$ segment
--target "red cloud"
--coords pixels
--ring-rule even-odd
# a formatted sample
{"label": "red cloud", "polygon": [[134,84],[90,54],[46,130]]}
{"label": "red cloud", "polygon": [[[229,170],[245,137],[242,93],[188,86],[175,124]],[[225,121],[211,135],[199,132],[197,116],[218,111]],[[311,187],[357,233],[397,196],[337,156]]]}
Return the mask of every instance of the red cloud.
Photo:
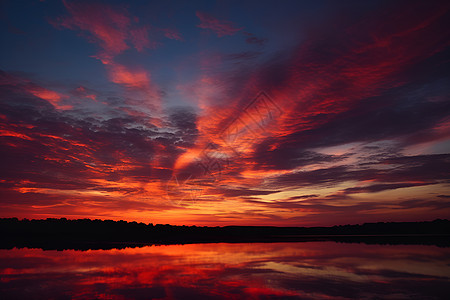
{"label": "red cloud", "polygon": [[4,136],[15,137],[27,140],[32,140],[32,138],[24,134],[23,134],[9,130],[0,128],[0,136]]}
{"label": "red cloud", "polygon": [[75,95],[81,97],[89,98],[95,101],[97,101],[97,96],[94,94],[87,91],[85,87],[81,86],[77,87],[73,93]]}
{"label": "red cloud", "polygon": [[0,72],[0,85],[9,86],[19,90],[27,92],[27,93],[39,98],[45,100],[51,104],[57,109],[65,110],[73,108],[71,105],[65,105],[61,104],[62,100],[69,98],[69,96],[47,89],[36,84],[25,78],[23,78],[3,72]]}
{"label": "red cloud", "polygon": [[218,37],[220,37],[228,35],[233,35],[237,32],[241,30],[243,28],[236,28],[232,22],[228,21],[219,20],[210,15],[206,13],[197,11],[196,16],[200,19],[201,23],[201,24],[197,25],[197,27],[205,29],[210,29],[216,33]]}
{"label": "red cloud", "polygon": [[63,98],[67,98],[67,96],[58,93],[35,85],[30,85],[26,87],[27,92],[28,92],[35,96],[45,100],[52,104],[56,109],[67,110],[65,109],[70,109],[73,107],[70,105],[62,105],[59,103]]}
{"label": "red cloud", "polygon": [[[314,33],[284,60],[271,62],[249,75],[246,83],[235,82],[220,74],[209,77],[206,73],[183,92],[194,94],[203,112],[196,122],[199,133],[196,147],[187,149],[178,159],[175,165],[175,171],[187,169],[187,165],[200,157],[203,150],[209,142],[218,146],[224,155],[230,155],[223,141],[218,135],[232,120],[238,118],[240,127],[234,127],[245,149],[238,148],[232,149],[241,153],[242,159],[231,159],[225,170],[221,170],[220,184],[229,184],[231,180],[239,175],[239,184],[254,187],[260,187],[261,182],[250,183],[247,178],[262,179],[272,176],[279,176],[286,170],[274,160],[286,163],[290,155],[294,158],[288,166],[287,174],[295,168],[295,163],[302,164],[309,163],[306,156],[304,161],[295,150],[303,145],[306,149],[316,140],[328,138],[317,133],[313,135],[309,133],[324,128],[326,124],[331,124],[345,114],[348,119],[350,111],[368,99],[379,96],[388,89],[392,89],[404,84],[408,77],[405,73],[413,66],[426,60],[449,45],[440,29],[444,23],[443,12],[438,9],[425,11],[413,7],[400,21],[396,16],[404,7],[398,7],[386,22],[386,28],[371,27],[379,18],[379,13],[367,17],[374,22],[363,22],[348,28],[344,34],[336,32],[336,38],[323,41],[320,34]],[[255,118],[243,110],[246,104],[263,88],[283,110],[283,115],[275,120],[273,126],[265,127],[265,136],[272,137],[263,143],[254,130],[250,130]],[[223,105],[214,105],[211,99],[221,97],[221,88],[228,84],[239,87],[242,92],[228,93]],[[333,167],[309,174],[321,183],[325,183],[335,177]],[[356,179],[361,180],[375,179],[382,182],[382,178],[374,171]],[[310,160],[318,164],[321,158],[325,161],[331,157],[317,156]],[[348,182],[355,178],[343,177],[341,182]],[[295,177],[288,185],[291,186],[300,179]],[[257,151],[259,147],[263,159],[258,159]],[[392,178],[387,178],[386,182],[397,182]],[[443,125],[440,131],[444,132],[448,127]],[[213,29],[203,24],[198,27]],[[355,136],[354,140],[367,138]],[[345,169],[342,173],[349,175],[349,171]],[[202,20],[202,13],[197,13],[198,17]],[[271,153],[277,153],[271,160]],[[417,41],[427,41],[418,45]],[[409,176],[405,173],[402,178]]]}
{"label": "red cloud", "polygon": [[143,90],[150,90],[150,80],[149,75],[146,71],[142,70],[137,71],[133,71],[126,67],[122,65],[114,63],[110,63],[112,64],[108,64],[109,76],[111,81],[118,84],[122,85],[128,88]]}
{"label": "red cloud", "polygon": [[60,25],[70,29],[74,29],[78,28],[85,31],[88,31],[92,36],[90,37],[91,41],[98,43],[104,50],[106,52],[113,55],[118,54],[129,48],[126,42],[129,38],[128,34],[131,23],[131,21],[126,11],[122,10],[114,9],[109,6],[95,3],[88,3],[70,2],[64,1],[64,5],[72,16],[62,19]]}
{"label": "red cloud", "polygon": [[137,71],[116,62],[115,57],[121,53],[129,49],[132,44],[137,51],[142,51],[146,48],[153,48],[158,44],[149,40],[149,26],[139,26],[135,23],[140,19],[131,16],[126,9],[96,3],[85,3],[64,1],[64,4],[71,16],[60,19],[60,26],[74,30],[78,29],[90,33],[89,40],[100,45],[101,51],[95,56],[106,66],[110,80],[129,89],[135,89],[153,94],[148,72],[141,70]]}
{"label": "red cloud", "polygon": [[142,51],[146,48],[151,49],[156,47],[158,43],[149,39],[150,31],[152,29],[156,31],[162,31],[166,37],[171,39],[182,40],[180,34],[174,29],[160,29],[145,25],[144,26],[138,25],[139,19],[130,15],[126,9],[119,7],[113,7],[105,4],[95,3],[72,2],[64,1],[64,4],[71,16],[60,18],[56,25],[74,30],[79,29],[90,34],[88,38],[91,42],[96,43],[102,48],[102,52],[98,57],[102,59],[111,59],[115,56],[130,48],[131,44],[137,51]]}

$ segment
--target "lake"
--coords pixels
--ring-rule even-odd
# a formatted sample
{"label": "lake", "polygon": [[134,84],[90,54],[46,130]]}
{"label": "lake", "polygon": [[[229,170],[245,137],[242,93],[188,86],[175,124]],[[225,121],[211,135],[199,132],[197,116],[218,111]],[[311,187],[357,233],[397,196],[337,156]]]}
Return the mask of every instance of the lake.
{"label": "lake", "polygon": [[81,251],[73,250],[62,251],[34,249],[22,249],[0,250],[0,298],[5,299],[197,299],[377,299],[446,299],[450,293],[450,248],[420,245],[374,245],[327,242],[293,242],[289,243],[225,243],[149,246],[138,248]]}

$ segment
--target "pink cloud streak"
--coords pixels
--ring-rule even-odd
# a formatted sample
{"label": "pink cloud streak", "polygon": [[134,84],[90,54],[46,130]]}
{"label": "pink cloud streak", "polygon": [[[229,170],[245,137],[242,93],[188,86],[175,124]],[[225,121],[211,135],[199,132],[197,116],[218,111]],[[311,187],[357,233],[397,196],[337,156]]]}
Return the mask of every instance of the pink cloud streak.
{"label": "pink cloud streak", "polygon": [[209,29],[213,31],[217,34],[218,37],[222,37],[228,35],[233,35],[237,32],[241,30],[243,28],[236,28],[234,24],[232,22],[228,21],[219,20],[212,16],[206,13],[197,11],[196,15],[200,20],[201,22],[202,23],[196,26],[203,29]]}

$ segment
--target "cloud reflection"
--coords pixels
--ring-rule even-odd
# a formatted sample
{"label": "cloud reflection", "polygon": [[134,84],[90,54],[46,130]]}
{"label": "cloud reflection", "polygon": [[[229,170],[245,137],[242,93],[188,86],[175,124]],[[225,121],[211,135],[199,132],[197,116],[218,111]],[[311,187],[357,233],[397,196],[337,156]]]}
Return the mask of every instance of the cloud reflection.
{"label": "cloud reflection", "polygon": [[61,251],[45,251],[34,249],[1,250],[0,263],[1,289],[6,297],[45,299],[67,296],[81,298],[185,299],[268,299],[367,298],[382,298],[394,294],[401,298],[443,297],[450,277],[449,260],[450,249],[431,246],[398,246],[343,244],[330,242],[310,242],[306,243],[202,244],[158,246],[117,250]]}

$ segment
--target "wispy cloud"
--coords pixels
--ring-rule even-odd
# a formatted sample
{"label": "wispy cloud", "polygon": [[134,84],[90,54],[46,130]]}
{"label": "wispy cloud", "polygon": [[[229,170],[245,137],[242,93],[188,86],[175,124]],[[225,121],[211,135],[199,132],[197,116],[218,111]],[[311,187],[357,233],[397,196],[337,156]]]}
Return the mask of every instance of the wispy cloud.
{"label": "wispy cloud", "polygon": [[209,29],[216,33],[218,37],[221,37],[229,35],[233,35],[243,28],[237,28],[232,22],[224,20],[220,20],[209,14],[201,11],[197,11],[196,16],[200,19],[201,23],[197,27],[204,29]]}

